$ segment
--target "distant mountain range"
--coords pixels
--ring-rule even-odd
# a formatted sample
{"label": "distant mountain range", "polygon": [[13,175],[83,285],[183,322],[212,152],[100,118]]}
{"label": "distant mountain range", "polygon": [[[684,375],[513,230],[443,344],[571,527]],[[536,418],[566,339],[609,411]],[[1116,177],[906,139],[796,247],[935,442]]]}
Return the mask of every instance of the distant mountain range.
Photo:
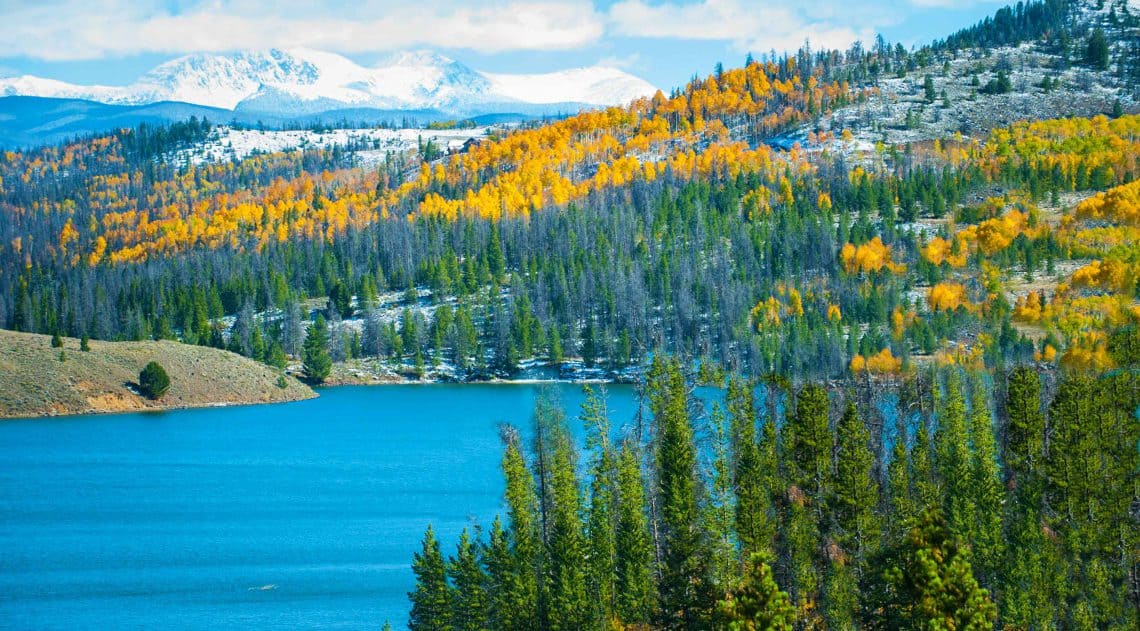
{"label": "distant mountain range", "polygon": [[[0,78],[0,97],[38,97],[33,100],[0,98],[0,143],[18,138],[26,143],[40,137],[57,137],[60,130],[84,131],[89,120],[96,130],[104,119],[168,118],[167,113],[188,116],[188,106],[208,108],[236,118],[278,121],[316,117],[327,118],[331,112],[342,118],[349,111],[364,117],[410,113],[429,118],[462,117],[508,113],[531,116],[575,112],[585,107],[620,105],[655,92],[655,86],[618,69],[598,66],[541,74],[518,75],[481,72],[449,58],[430,52],[399,53],[376,67],[366,68],[333,53],[303,49],[289,50],[274,49],[223,54],[197,54],[180,57],[157,66],[128,86],[79,85],[33,76]],[[61,113],[61,108],[67,115],[43,117],[46,112]],[[106,110],[95,105],[116,106]]]}

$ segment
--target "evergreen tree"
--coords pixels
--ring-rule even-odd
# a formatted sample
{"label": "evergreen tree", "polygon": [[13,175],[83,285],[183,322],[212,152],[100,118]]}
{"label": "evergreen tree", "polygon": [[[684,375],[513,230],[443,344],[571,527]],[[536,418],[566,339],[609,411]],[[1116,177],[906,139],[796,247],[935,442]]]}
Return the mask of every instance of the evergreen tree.
{"label": "evergreen tree", "polygon": [[771,570],[762,554],[753,554],[748,563],[744,581],[723,600],[718,603],[718,608],[726,623],[726,628],[732,631],[791,631],[796,621],[795,612],[787,593],[781,591],[775,581]]}
{"label": "evergreen tree", "polygon": [[501,280],[504,275],[506,268],[506,263],[501,244],[498,223],[492,223],[491,228],[490,238],[487,250],[487,259],[489,266],[489,271],[495,281]]}
{"label": "evergreen tree", "polygon": [[968,557],[968,549],[951,531],[938,509],[928,509],[908,535],[904,544],[884,573],[885,585],[883,602],[870,606],[874,617],[868,626],[875,628],[984,630],[993,628],[997,615],[997,610],[986,590],[977,584]]}
{"label": "evergreen tree", "polygon": [[564,428],[559,428],[554,447],[551,479],[552,507],[547,555],[549,583],[548,616],[550,629],[572,631],[590,626],[592,608],[587,594],[587,571],[583,563],[587,550],[580,517],[582,513],[574,454],[568,433]]}
{"label": "evergreen tree", "polygon": [[433,528],[429,525],[424,537],[421,551],[413,556],[412,570],[416,578],[415,590],[408,594],[412,604],[408,625],[412,631],[435,631],[452,629],[452,593],[447,581],[447,568],[441,553]]}
{"label": "evergreen tree", "polygon": [[828,628],[837,629],[857,629],[860,593],[856,569],[849,558],[839,557],[830,562],[823,588],[823,612]]}
{"label": "evergreen tree", "polygon": [[1004,495],[1001,483],[1001,474],[997,459],[993,425],[981,377],[974,376],[971,396],[970,435],[972,450],[970,485],[969,489],[976,514],[975,521],[970,531],[974,566],[982,586],[993,587],[1002,561],[1003,547],[1003,511]]}
{"label": "evergreen tree", "polygon": [[524,578],[517,573],[517,564],[512,551],[508,533],[503,528],[501,518],[497,515],[492,524],[490,535],[482,556],[486,577],[487,619],[487,627],[493,629],[525,629],[529,619],[520,619],[533,605],[516,600],[521,592],[520,583]]}
{"label": "evergreen tree", "polygon": [[[774,454],[771,462],[765,462],[761,446],[757,444],[755,428],[756,411],[751,392],[745,383],[735,378],[729,381],[726,397],[731,420],[731,446],[735,497],[735,528],[743,558],[748,559],[753,552],[772,552],[774,543],[774,526],[771,514],[771,477],[775,473]],[[774,438],[765,442],[765,447],[774,447]],[[765,434],[769,429],[767,424],[764,429]]]}
{"label": "evergreen tree", "polygon": [[542,593],[538,577],[542,567],[542,543],[536,511],[538,502],[534,481],[521,450],[517,434],[512,433],[507,436],[507,443],[502,465],[506,481],[506,499],[509,520],[510,566],[506,573],[504,593],[501,598],[504,604],[498,608],[499,614],[510,615],[510,619],[501,619],[502,628],[522,631],[538,628],[541,606],[539,599]]}
{"label": "evergreen tree", "polygon": [[457,631],[479,631],[486,628],[488,611],[488,601],[485,587],[488,581],[482,566],[477,547],[472,541],[465,528],[458,539],[456,556],[449,560],[447,572],[453,586],[452,611],[451,627]]}
{"label": "evergreen tree", "polygon": [[819,607],[819,592],[821,585],[818,561],[820,546],[820,524],[806,494],[795,484],[788,489],[787,503],[782,514],[783,533],[781,559],[784,569],[781,574],[789,580],[789,592],[804,624],[809,626],[823,623],[818,617]]}
{"label": "evergreen tree", "polygon": [[791,476],[793,482],[810,498],[817,512],[822,515],[821,506],[831,474],[831,447],[832,441],[829,423],[829,403],[827,391],[819,385],[810,384],[803,387],[797,395],[794,414],[790,418],[787,430],[788,434]]}
{"label": "evergreen tree", "polygon": [[586,398],[582,406],[581,418],[587,429],[587,448],[594,452],[588,522],[589,595],[591,603],[595,606],[598,619],[604,621],[612,619],[615,609],[615,574],[616,570],[615,525],[615,497],[616,455],[609,441],[610,426],[606,410],[605,389],[596,390],[588,385],[583,388]]}
{"label": "evergreen tree", "polygon": [[734,525],[736,515],[731,467],[730,446],[728,421],[719,404],[714,404],[710,417],[711,449],[711,478],[706,499],[702,507],[701,529],[708,537],[710,582],[720,592],[734,584],[739,569],[738,545]]}
{"label": "evergreen tree", "polygon": [[615,609],[619,619],[630,625],[647,624],[653,614],[655,593],[653,566],[654,551],[647,518],[645,490],[636,445],[626,444],[618,454],[618,512],[615,539],[616,554],[615,563]]}
{"label": "evergreen tree", "polygon": [[329,352],[329,330],[326,320],[321,314],[317,314],[305,337],[302,349],[302,359],[305,374],[307,378],[316,383],[321,383],[328,377],[331,371],[332,362]]}
{"label": "evergreen tree", "polygon": [[936,436],[936,462],[940,478],[945,489],[945,512],[952,529],[956,535],[970,539],[976,525],[976,514],[971,485],[971,457],[967,430],[966,407],[957,373],[950,375],[947,381],[945,401]]}
{"label": "evergreen tree", "polygon": [[892,444],[890,461],[887,467],[887,484],[888,504],[890,519],[886,520],[886,528],[889,540],[896,541],[901,539],[906,524],[917,515],[910,473],[910,465],[908,457],[906,422],[901,412],[897,430]]}
{"label": "evergreen tree", "polygon": [[1032,367],[1022,366],[1011,371],[1007,380],[1005,409],[1006,413],[1006,446],[1004,451],[1008,474],[1013,484],[1025,501],[1036,503],[1040,492],[1040,481],[1041,467],[1044,456],[1045,418],[1041,410],[1041,385],[1038,373]]}
{"label": "evergreen tree", "polygon": [[931,453],[930,432],[921,421],[916,429],[915,436],[909,457],[910,469],[909,474],[913,491],[912,499],[917,507],[929,506],[935,504],[942,505],[942,489],[935,475],[933,458]]}
{"label": "evergreen tree", "polygon": [[334,310],[339,317],[347,319],[353,316],[353,309],[351,303],[352,295],[352,291],[346,283],[337,280],[330,291],[328,299],[328,306],[330,310]]}
{"label": "evergreen tree", "polygon": [[266,353],[265,363],[280,370],[284,370],[288,364],[288,360],[285,354],[283,346],[277,340],[273,340],[270,344]]}
{"label": "evergreen tree", "polygon": [[657,479],[660,511],[661,559],[659,591],[661,624],[665,628],[688,629],[701,628],[706,624],[710,606],[707,591],[707,551],[700,528],[700,522],[696,462],[696,449],[688,413],[687,387],[678,362],[656,356],[648,375],[651,406],[659,433],[657,453]]}
{"label": "evergreen tree", "polygon": [[168,390],[170,386],[170,379],[167,373],[161,365],[154,361],[150,361],[139,374],[139,391],[145,396],[153,400],[160,399]]}
{"label": "evergreen tree", "polygon": [[1102,29],[1096,27],[1093,31],[1088,40],[1086,52],[1086,63],[1095,70],[1103,71],[1108,69],[1109,65],[1109,47],[1107,37]]}
{"label": "evergreen tree", "polygon": [[879,489],[873,473],[874,457],[869,447],[870,434],[860,417],[853,401],[849,401],[837,428],[836,467],[830,502],[836,530],[835,535],[840,544],[857,562],[876,549],[880,530],[874,510],[879,502]]}

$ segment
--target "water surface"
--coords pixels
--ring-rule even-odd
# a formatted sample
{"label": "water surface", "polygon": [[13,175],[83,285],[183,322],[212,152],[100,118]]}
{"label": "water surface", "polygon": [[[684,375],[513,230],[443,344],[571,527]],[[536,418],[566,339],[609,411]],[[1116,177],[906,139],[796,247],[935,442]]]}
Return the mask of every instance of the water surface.
{"label": "water surface", "polygon": [[[538,386],[466,384],[331,388],[315,400],[275,405],[0,422],[0,627],[43,629],[204,628],[378,628],[385,620],[402,629],[409,607],[405,593],[414,585],[409,563],[427,524],[433,522],[448,552],[464,526],[486,525],[502,510],[499,423],[527,426]],[[632,422],[636,405],[631,387],[610,386],[609,404],[615,426]],[[576,412],[582,399],[580,386],[558,385],[566,409]]]}

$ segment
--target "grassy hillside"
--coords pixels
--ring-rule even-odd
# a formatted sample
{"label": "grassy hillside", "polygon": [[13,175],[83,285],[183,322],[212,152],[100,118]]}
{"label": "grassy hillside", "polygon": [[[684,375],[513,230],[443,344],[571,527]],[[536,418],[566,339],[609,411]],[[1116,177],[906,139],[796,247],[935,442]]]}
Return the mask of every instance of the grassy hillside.
{"label": "grassy hillside", "polygon": [[[168,341],[112,342],[90,341],[90,352],[80,351],[80,340],[64,337],[64,361],[60,361],[60,349],[52,347],[50,336],[0,330],[0,418],[69,414],[115,412],[235,404],[280,402],[305,399],[316,396],[310,388],[287,376],[283,388],[278,385],[278,374],[272,368],[230,352]],[[170,391],[159,401],[151,401],[135,392],[139,371],[152,359],[163,365],[171,379]]]}

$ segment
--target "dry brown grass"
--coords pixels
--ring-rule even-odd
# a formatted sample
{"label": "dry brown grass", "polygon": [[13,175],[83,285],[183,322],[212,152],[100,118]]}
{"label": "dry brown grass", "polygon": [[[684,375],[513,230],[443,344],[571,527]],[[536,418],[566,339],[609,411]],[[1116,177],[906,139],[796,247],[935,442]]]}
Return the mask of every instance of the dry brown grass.
{"label": "dry brown grass", "polygon": [[[64,338],[64,361],[60,361],[60,349],[51,347],[51,337],[0,330],[0,418],[127,411],[290,401],[316,397],[312,390],[292,377],[285,377],[285,388],[278,386],[278,373],[272,368],[230,352],[167,341],[117,342],[90,341],[90,352],[82,352],[78,339]],[[151,360],[159,362],[171,377],[170,390],[158,401],[152,401],[138,394],[135,389],[139,371]]]}

